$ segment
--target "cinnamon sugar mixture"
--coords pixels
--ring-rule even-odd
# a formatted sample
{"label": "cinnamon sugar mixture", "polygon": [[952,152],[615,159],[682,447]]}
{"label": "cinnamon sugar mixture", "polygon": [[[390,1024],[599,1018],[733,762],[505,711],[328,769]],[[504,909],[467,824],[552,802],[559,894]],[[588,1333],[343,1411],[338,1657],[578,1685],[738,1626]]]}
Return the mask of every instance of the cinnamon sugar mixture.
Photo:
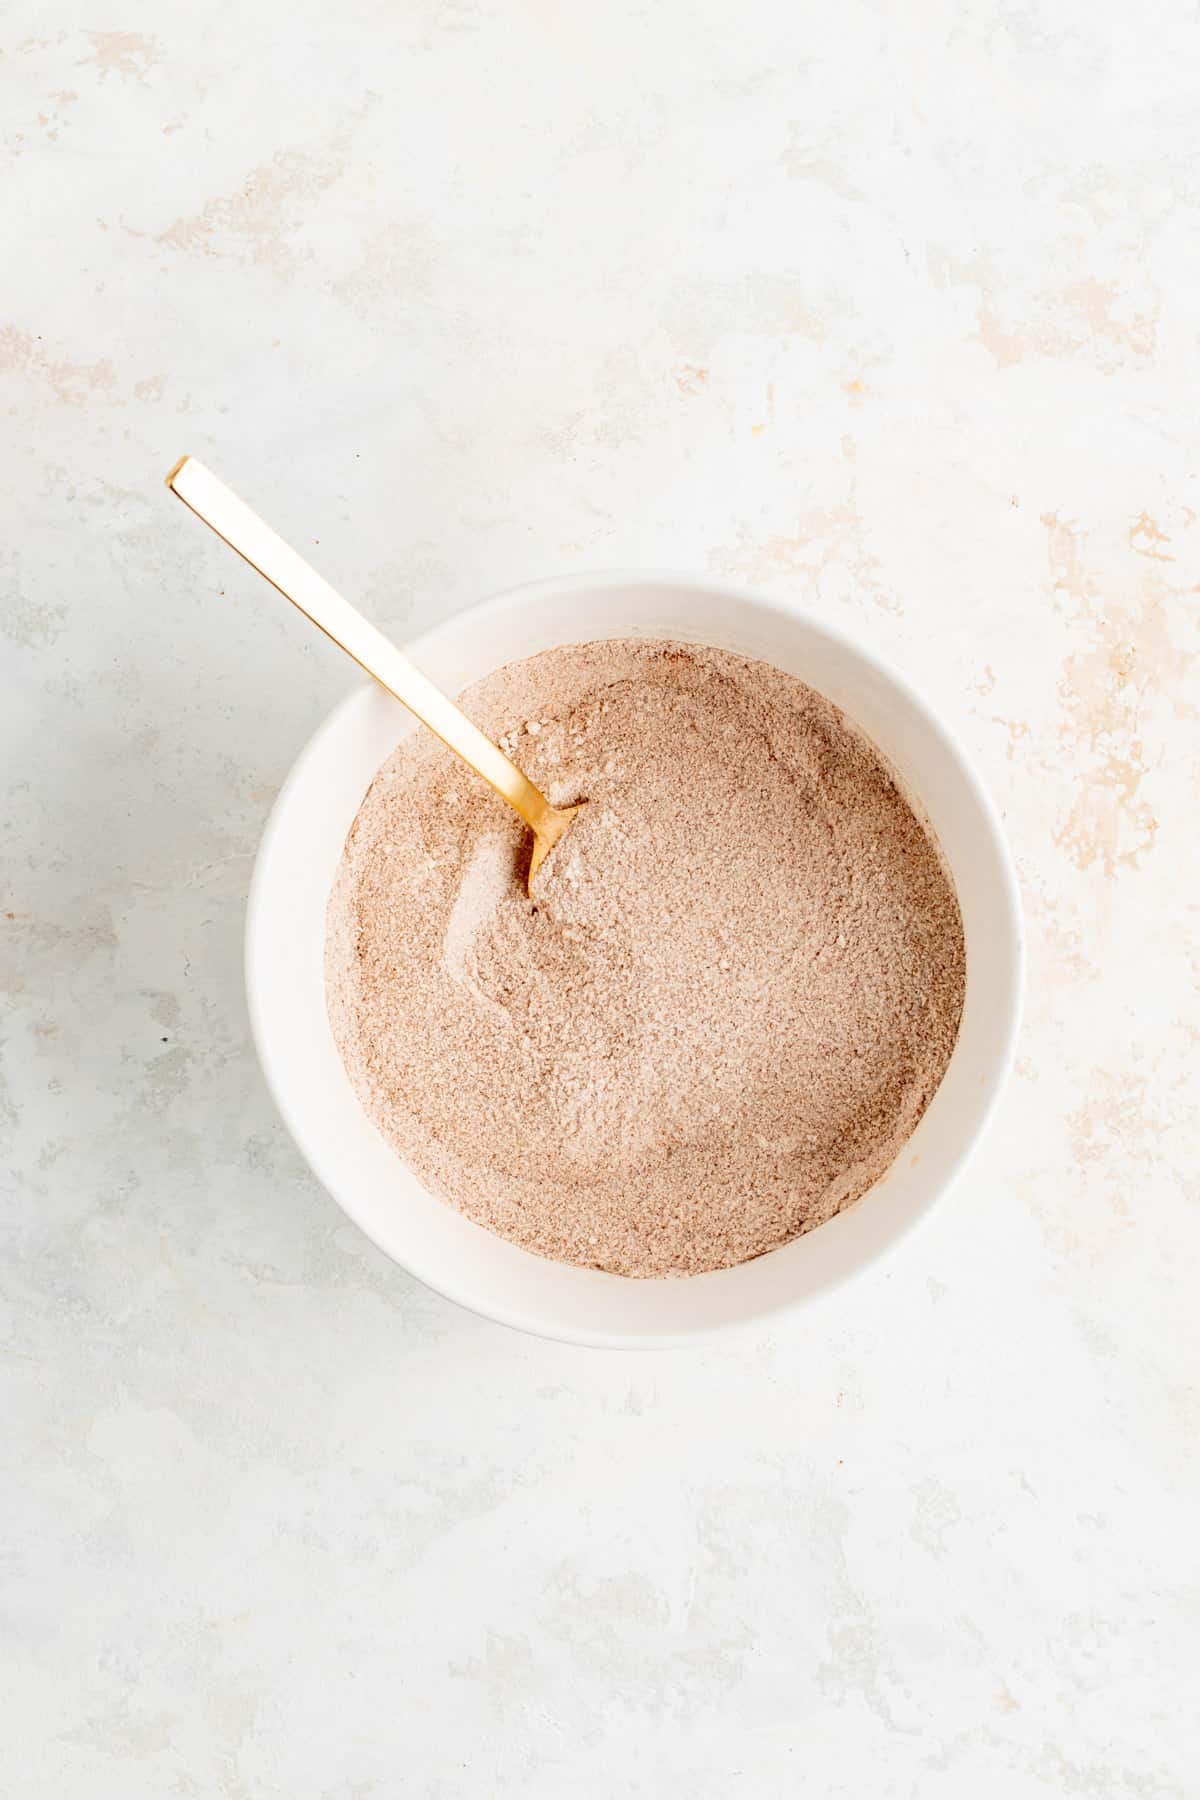
{"label": "cinnamon sugar mixture", "polygon": [[645,641],[596,643],[551,651],[493,674],[463,695],[464,707],[558,803],[590,802],[540,873],[533,902],[524,890],[529,841],[510,810],[424,731],[408,737],[374,780],[351,830],[329,905],[328,998],[334,1035],[363,1108],[427,1187],[484,1226],[544,1256],[633,1276],[687,1275],[749,1260],[822,1223],[863,1193],[893,1162],[937,1087],[953,1049],[964,995],[964,943],[958,904],[934,844],[868,741],[828,702],[791,676],[718,650]]}

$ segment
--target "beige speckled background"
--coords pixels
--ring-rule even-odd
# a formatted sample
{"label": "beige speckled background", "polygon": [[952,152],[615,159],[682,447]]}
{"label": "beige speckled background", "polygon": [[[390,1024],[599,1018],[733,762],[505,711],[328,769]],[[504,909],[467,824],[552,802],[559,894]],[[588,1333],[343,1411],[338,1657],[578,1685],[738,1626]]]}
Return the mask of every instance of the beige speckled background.
{"label": "beige speckled background", "polygon": [[[1200,1793],[1195,1671],[1200,1654],[1196,855],[1200,558],[1196,462],[1200,22],[1189,5],[1005,4],[600,6],[509,0],[186,7],[129,0],[122,12],[13,0],[0,43],[3,149],[0,941],[4,1542],[0,1562],[0,1791],[30,1800],[613,1796],[1156,1800]],[[1028,911],[1031,993],[1017,1074],[983,1154],[926,1234],[831,1310],[760,1336],[656,1360],[567,1350],[501,1332],[438,1301],[376,1255],[314,1186],[278,1126],[249,1051],[238,969],[243,902],[256,835],[292,756],[353,673],[165,497],[160,477],[184,449],[206,456],[400,636],[496,587],[552,571],[641,562],[692,567],[764,585],[871,637],[959,729],[1005,810]]]}

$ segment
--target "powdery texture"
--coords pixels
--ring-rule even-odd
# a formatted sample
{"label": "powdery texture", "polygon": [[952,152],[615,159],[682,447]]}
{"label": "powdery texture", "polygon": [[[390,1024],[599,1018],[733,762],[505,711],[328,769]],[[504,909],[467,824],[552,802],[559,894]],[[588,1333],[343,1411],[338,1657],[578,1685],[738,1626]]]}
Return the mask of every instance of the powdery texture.
{"label": "powdery texture", "polygon": [[751,1259],[826,1221],[881,1177],[912,1131],[942,1077],[955,1041],[964,995],[964,944],[958,904],[934,844],[871,745],[820,695],[776,669],[715,650],[664,642],[602,642],[552,651],[495,673],[463,695],[464,707],[558,803],[589,802],[526,896],[527,839],[507,808],[426,733],[407,738],[374,780],[351,830],[330,903],[327,971],[331,1025],[366,1112],[426,1186],[482,1225],[544,1256],[633,1276],[687,1275]]}

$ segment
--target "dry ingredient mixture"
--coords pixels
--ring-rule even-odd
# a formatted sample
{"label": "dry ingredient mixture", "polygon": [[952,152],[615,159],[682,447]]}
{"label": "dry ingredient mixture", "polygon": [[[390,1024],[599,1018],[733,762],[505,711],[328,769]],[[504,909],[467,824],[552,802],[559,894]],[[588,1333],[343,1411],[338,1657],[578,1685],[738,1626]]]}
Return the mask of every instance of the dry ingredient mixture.
{"label": "dry ingredient mixture", "polygon": [[510,810],[424,731],[407,737],[373,782],[350,832],[329,905],[327,971],[330,1020],[350,1077],[369,1116],[425,1185],[479,1223],[543,1256],[633,1276],[687,1275],[749,1260],[822,1223],[864,1192],[892,1163],[936,1089],[952,1052],[964,998],[964,942],[958,904],[934,844],[871,745],[818,693],[772,667],[716,650],[668,642],[617,641],[558,649],[497,671],[463,695],[463,706],[560,805],[589,801],[526,895],[528,839]]}

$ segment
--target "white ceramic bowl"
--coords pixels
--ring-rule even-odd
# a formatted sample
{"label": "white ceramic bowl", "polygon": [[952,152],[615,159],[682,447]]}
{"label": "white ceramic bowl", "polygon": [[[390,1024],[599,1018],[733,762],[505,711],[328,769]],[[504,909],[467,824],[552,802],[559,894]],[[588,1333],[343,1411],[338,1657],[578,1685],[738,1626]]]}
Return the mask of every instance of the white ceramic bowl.
{"label": "white ceramic bowl", "polygon": [[677,1343],[803,1305],[861,1271],[904,1236],[946,1190],[987,1124],[1010,1063],[1018,1021],[1022,979],[1022,943],[1017,890],[997,814],[960,748],[913,691],[860,644],[782,602],[686,577],[618,573],[546,582],[499,596],[436,627],[411,646],[415,661],[452,694],[504,663],[562,644],[612,637],[667,637],[714,645],[777,665],[829,696],[872,738],[930,820],[954,875],[965,928],[968,982],[958,1042],[943,1081],[909,1143],[887,1174],[852,1207],[815,1231],[751,1263],[689,1279],[633,1280],[545,1261],[485,1231],[427,1193],[366,1119],[346,1077],[328,1025],[323,986],[325,904],[348,829],[377,767],[415,725],[396,702],[368,683],[337,707],[299,757],[272,811],[254,871],[247,922],[246,966],[250,1019],[264,1073],[286,1125],[316,1175],[345,1211],[384,1252],[439,1292],[493,1319],[551,1337],[599,1346],[652,1347]]}

